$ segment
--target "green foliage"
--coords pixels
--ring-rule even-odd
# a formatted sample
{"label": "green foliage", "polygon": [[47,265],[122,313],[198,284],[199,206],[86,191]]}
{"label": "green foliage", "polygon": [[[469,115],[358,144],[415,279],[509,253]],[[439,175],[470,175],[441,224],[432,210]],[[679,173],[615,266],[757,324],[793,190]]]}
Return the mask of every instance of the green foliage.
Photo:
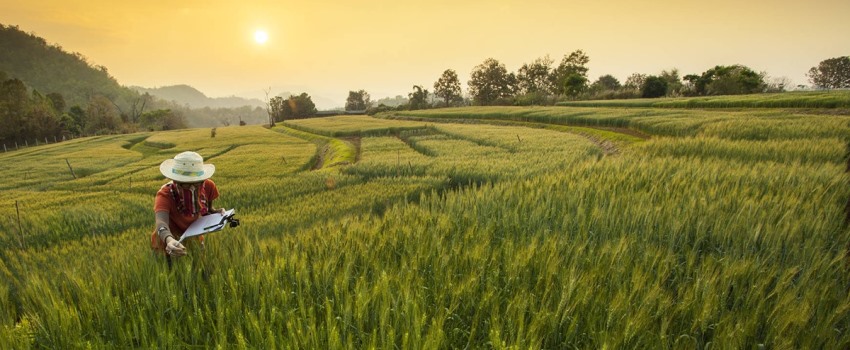
{"label": "green foliage", "polygon": [[543,96],[551,94],[553,90],[551,74],[553,61],[547,56],[539,58],[530,63],[525,64],[518,70],[517,77],[519,92],[523,94],[533,94]]}
{"label": "green foliage", "polygon": [[377,106],[370,107],[370,108],[366,110],[366,114],[372,116],[377,115],[375,114],[381,113],[398,110],[403,110],[408,105],[404,104],[397,106],[388,106],[382,103]]}
{"label": "green foliage", "polygon": [[620,89],[622,87],[620,83],[616,78],[609,74],[600,76],[596,81],[594,81],[591,85],[590,89],[595,92],[607,91]]}
{"label": "green foliage", "polygon": [[272,111],[276,121],[281,121],[291,119],[304,118],[312,116],[316,114],[317,110],[310,96],[306,93],[303,93],[297,96],[292,95],[287,99],[283,99],[279,97],[273,98],[271,103]]}
{"label": "green foliage", "polygon": [[462,93],[459,79],[456,72],[451,69],[446,69],[439,79],[434,84],[434,95],[440,98],[442,98],[446,107],[452,106],[454,104],[462,101]]}
{"label": "green foliage", "polygon": [[673,68],[669,71],[663,70],[660,76],[666,83],[667,86],[666,91],[664,96],[679,96],[682,94],[684,87],[682,80],[679,76],[678,69]]}
{"label": "green foliage", "polygon": [[426,109],[430,107],[428,100],[428,96],[429,94],[427,89],[423,90],[421,86],[415,85],[413,87],[414,91],[409,94],[409,102],[408,109],[413,110],[422,109]]}
{"label": "green foliage", "polygon": [[563,89],[562,87],[563,94],[569,97],[574,98],[578,97],[582,92],[584,92],[587,86],[588,79],[581,75],[573,73],[567,76],[563,81]]}
{"label": "green foliage", "polygon": [[91,64],[80,53],[67,53],[60,46],[48,44],[45,40],[33,34],[23,32],[16,26],[7,26],[0,24],[0,71],[6,72],[9,78],[18,78],[34,89],[48,93],[57,93],[63,96],[68,106],[79,105],[84,107],[94,95],[106,96],[119,103],[125,103],[139,95],[135,92],[122,86],[110,75],[105,67]]}
{"label": "green foliage", "polygon": [[120,122],[120,117],[118,109],[106,98],[102,96],[95,96],[90,100],[86,110],[86,121],[85,132],[88,134],[102,134],[111,133],[116,130]]}
{"label": "green foliage", "polygon": [[513,100],[513,104],[517,106],[529,106],[552,105],[554,102],[554,98],[550,95],[538,92],[530,93],[521,94],[514,96]]}
{"label": "green foliage", "polygon": [[269,100],[269,112],[275,121],[281,121],[285,119],[284,112],[284,108],[288,111],[286,112],[291,114],[288,104],[285,103],[283,97],[279,96],[275,96]]}
{"label": "green foliage", "polygon": [[589,61],[589,57],[581,50],[577,50],[567,55],[565,55],[558,66],[552,72],[550,78],[554,87],[556,94],[575,97],[587,87],[587,73],[588,69],[586,66]]}
{"label": "green foliage", "polygon": [[624,84],[624,88],[638,90],[642,87],[644,83],[647,78],[647,74],[633,73],[627,79]]}
{"label": "green foliage", "polygon": [[86,124],[86,118],[85,111],[79,106],[72,106],[69,110],[68,114],[70,121],[66,126],[71,134],[79,136]]}
{"label": "green foliage", "polygon": [[359,90],[357,91],[350,91],[346,101],[345,110],[348,111],[363,111],[371,107],[370,95],[364,90]]}
{"label": "green foliage", "polygon": [[668,82],[664,78],[656,76],[648,76],[641,87],[641,96],[644,98],[653,98],[660,97],[664,96],[667,92],[668,88]]}
{"label": "green foliage", "polygon": [[63,127],[59,114],[56,110],[53,100],[40,94],[37,90],[30,93],[22,81],[17,79],[11,79],[0,82],[0,123],[3,127],[0,131],[0,143],[11,145],[15,143],[23,144],[48,137],[53,138],[62,135]]}
{"label": "green foliage", "polygon": [[733,65],[731,66],[716,66],[702,73],[698,78],[695,76],[686,76],[690,81],[694,81],[695,92],[700,95],[721,95],[750,94],[764,92],[766,85],[764,81],[763,76],[742,65]]}
{"label": "green foliage", "polygon": [[474,102],[479,105],[492,105],[504,101],[512,96],[515,89],[516,78],[513,73],[509,73],[503,64],[492,58],[488,58],[481,64],[475,67],[468,82],[469,92]]}
{"label": "green foliage", "polygon": [[181,129],[186,127],[185,119],[180,114],[168,109],[160,109],[142,113],[139,121],[141,128],[151,131],[157,131]]}
{"label": "green foliage", "polygon": [[817,67],[812,67],[807,74],[812,84],[816,87],[829,89],[846,88],[850,88],[850,56],[830,58],[820,62]]}

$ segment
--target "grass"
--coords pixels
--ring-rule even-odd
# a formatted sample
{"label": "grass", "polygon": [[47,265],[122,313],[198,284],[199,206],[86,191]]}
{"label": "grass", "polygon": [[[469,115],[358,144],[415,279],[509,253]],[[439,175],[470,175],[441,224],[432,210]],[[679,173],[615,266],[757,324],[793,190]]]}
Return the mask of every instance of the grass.
{"label": "grass", "polygon": [[598,128],[631,129],[647,134],[680,137],[686,136],[711,135],[725,138],[742,139],[797,139],[838,137],[844,139],[850,137],[850,119],[841,115],[826,115],[801,111],[787,111],[771,109],[746,109],[734,111],[644,108],[540,107],[464,107],[458,108],[411,111],[401,111],[382,115],[386,118],[409,118],[427,120],[441,120],[450,122],[461,120],[485,120],[489,122],[518,122]]}
{"label": "grass", "polygon": [[397,134],[402,131],[409,130],[413,130],[425,128],[427,124],[419,122],[401,121],[390,121],[364,116],[338,116],[321,118],[301,119],[291,120],[283,122],[285,126],[310,133],[333,137],[358,136],[384,136],[392,134]]}
{"label": "grass", "polygon": [[660,108],[850,108],[850,91],[825,91],[791,92],[739,95],[692,97],[615,100],[575,101],[559,102],[558,106],[583,107],[637,107]]}
{"label": "grass", "polygon": [[[204,129],[90,138],[0,154],[0,174],[9,180],[0,186],[0,275],[7,282],[0,286],[0,345],[11,348],[579,348],[847,348],[850,344],[850,305],[846,259],[848,236],[844,210],[849,197],[847,117],[756,109],[739,111],[553,107],[549,108],[463,108],[396,114],[421,121],[340,117],[313,121],[308,132],[287,127],[220,127],[215,139]],[[171,271],[147,246],[152,223],[153,194],[164,181],[157,168],[160,162],[183,150],[197,150],[216,166],[215,180],[223,194],[216,205],[236,208],[243,225],[208,235],[206,248],[177,261]],[[92,171],[86,177],[72,179],[64,160]],[[600,127],[633,128],[652,135],[647,139]],[[318,151],[332,168],[310,171]],[[347,135],[360,129],[359,144],[327,135]],[[614,142],[618,152],[604,153],[603,142]],[[148,147],[149,143],[175,145],[167,149]]]}

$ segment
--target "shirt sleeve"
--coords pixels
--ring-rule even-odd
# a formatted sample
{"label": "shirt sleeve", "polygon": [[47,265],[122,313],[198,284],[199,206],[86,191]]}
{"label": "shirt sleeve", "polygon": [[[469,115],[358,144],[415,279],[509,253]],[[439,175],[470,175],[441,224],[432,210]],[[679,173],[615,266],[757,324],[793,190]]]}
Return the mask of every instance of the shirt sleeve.
{"label": "shirt sleeve", "polygon": [[154,209],[155,212],[165,211],[170,213],[173,206],[173,202],[170,196],[169,190],[168,190],[167,186],[163,186],[157,193],[155,198]]}
{"label": "shirt sleeve", "polygon": [[209,201],[211,201],[216,200],[219,196],[219,192],[216,185],[215,184],[212,180],[207,180],[208,182],[206,187],[207,191],[207,197]]}

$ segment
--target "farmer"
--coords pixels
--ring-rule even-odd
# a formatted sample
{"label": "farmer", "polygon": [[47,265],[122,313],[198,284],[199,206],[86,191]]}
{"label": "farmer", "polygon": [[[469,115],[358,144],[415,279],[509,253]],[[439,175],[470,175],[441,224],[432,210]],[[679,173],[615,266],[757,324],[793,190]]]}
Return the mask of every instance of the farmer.
{"label": "farmer", "polygon": [[[170,267],[172,257],[180,257],[187,254],[186,247],[178,241],[185,230],[196,220],[201,216],[214,212],[223,212],[223,209],[214,209],[213,202],[220,195],[213,181],[209,179],[216,170],[213,164],[204,164],[202,156],[194,152],[183,152],[161,163],[160,168],[161,173],[171,181],[162,186],[156,194],[154,207],[155,215],[155,230],[151,237],[151,245],[154,250],[166,253]],[[190,238],[189,241],[197,240],[203,248],[203,235],[196,238]]]}

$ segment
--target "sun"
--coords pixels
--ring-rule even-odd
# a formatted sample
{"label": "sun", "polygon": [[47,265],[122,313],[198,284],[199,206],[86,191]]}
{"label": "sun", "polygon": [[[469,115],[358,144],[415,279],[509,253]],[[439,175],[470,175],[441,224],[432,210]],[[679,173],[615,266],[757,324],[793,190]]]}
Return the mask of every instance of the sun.
{"label": "sun", "polygon": [[254,34],[254,39],[256,43],[261,44],[261,45],[266,43],[268,39],[268,34],[263,30],[256,30]]}

